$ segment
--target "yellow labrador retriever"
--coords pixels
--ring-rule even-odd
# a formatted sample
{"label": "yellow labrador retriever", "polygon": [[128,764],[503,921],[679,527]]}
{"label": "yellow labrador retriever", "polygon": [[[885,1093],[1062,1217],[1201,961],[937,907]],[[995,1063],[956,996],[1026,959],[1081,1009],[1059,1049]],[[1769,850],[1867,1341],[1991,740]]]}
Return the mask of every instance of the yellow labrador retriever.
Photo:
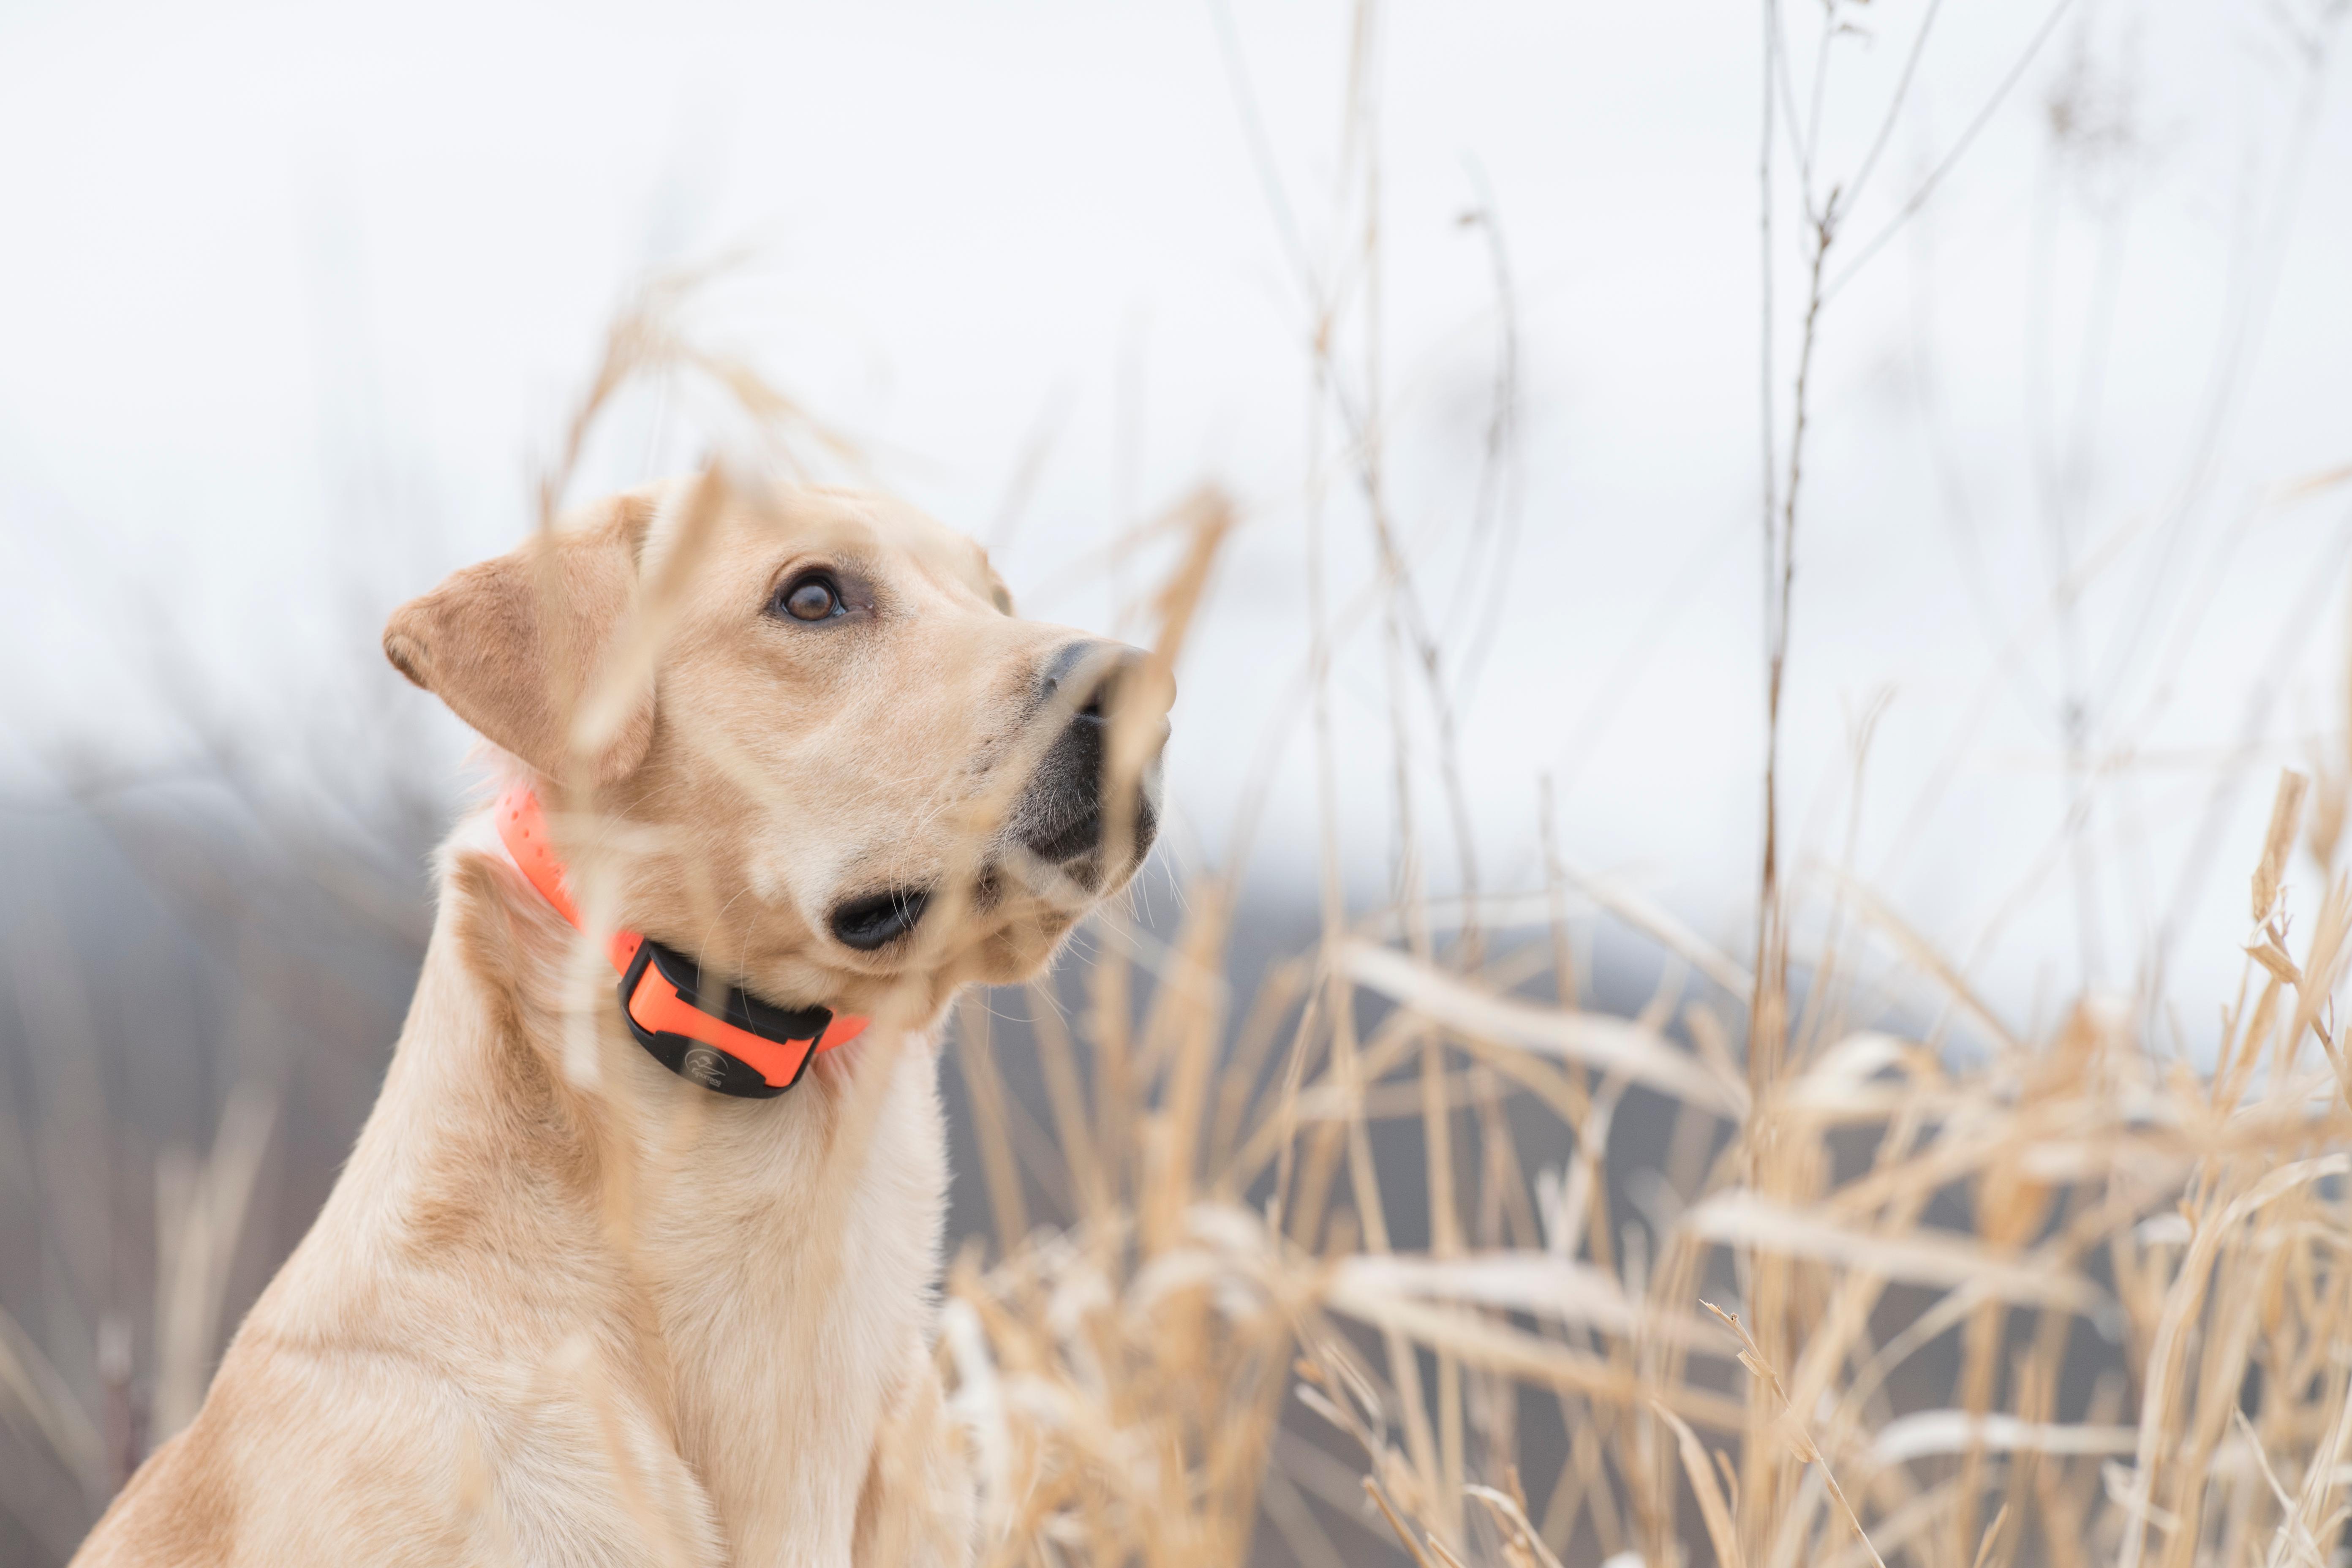
{"label": "yellow labrador retriever", "polygon": [[1134,652],[1021,618],[979,547],[892,500],[832,489],[731,495],[709,477],[624,496],[513,554],[465,570],[394,615],[383,641],[392,661],[514,760],[508,793],[459,826],[441,853],[438,918],[382,1095],[324,1211],[233,1339],[200,1415],[137,1473],[76,1558],[82,1564],[961,1564],[971,1554],[969,1476],[929,1356],[946,1177],[935,1032],[958,986],[1033,975],[1087,905],[1127,881],[1150,844],[1169,688]]}

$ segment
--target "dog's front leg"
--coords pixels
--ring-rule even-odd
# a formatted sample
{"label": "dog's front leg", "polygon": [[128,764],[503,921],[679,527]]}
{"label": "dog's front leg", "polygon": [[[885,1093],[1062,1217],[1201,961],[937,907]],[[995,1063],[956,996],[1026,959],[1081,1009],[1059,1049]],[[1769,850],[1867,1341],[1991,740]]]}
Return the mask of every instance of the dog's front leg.
{"label": "dog's front leg", "polygon": [[974,1482],[966,1437],[948,1411],[937,1367],[925,1346],[910,1346],[902,1375],[889,1396],[860,1498],[852,1559],[856,1568],[967,1568],[972,1560],[975,1522]]}

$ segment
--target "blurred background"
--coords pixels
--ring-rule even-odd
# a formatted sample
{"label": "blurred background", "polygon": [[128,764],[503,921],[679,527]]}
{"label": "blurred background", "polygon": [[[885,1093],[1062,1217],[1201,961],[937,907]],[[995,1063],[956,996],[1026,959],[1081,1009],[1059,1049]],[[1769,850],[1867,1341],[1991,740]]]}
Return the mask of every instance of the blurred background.
{"label": "blurred background", "polygon": [[[1143,525],[1202,479],[1241,508],[1182,667],[1165,847],[1139,910],[1159,930],[1201,872],[1237,876],[1252,955],[1311,944],[1325,826],[1350,903],[1375,909],[1408,877],[1508,925],[1566,876],[1595,994],[1640,1003],[1656,974],[1593,911],[1635,908],[1745,962],[1755,954],[1774,527],[1794,531],[1779,771],[1781,876],[1864,884],[2022,1033],[2085,995],[2110,997],[2193,1064],[2237,982],[2244,884],[2282,763],[2315,773],[2327,860],[2343,797],[2352,510],[2352,112],[2342,0],[1840,0],[1756,7],[1328,4],[79,5],[0,6],[0,1563],[59,1562],[132,1462],[192,1412],[216,1347],[317,1209],[381,1078],[430,919],[425,855],[468,796],[467,735],[377,652],[390,607],[521,537],[615,310],[688,276],[682,331],[751,366],[850,444],[849,476],[894,488],[988,544],[1027,615],[1138,637],[1171,544]],[[618,402],[583,459],[575,497],[694,467],[727,434],[725,411],[659,377]],[[1384,570],[1377,521],[1412,574],[1411,658],[1442,671],[1405,705],[1370,596]],[[1332,625],[1333,791],[1325,815],[1307,726],[1314,584]],[[958,1231],[988,1228],[961,1131]]]}

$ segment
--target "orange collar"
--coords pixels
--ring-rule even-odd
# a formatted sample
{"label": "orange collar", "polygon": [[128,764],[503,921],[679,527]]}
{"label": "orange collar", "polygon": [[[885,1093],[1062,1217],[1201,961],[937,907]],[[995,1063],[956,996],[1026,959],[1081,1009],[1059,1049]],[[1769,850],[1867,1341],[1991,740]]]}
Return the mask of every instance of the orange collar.
{"label": "orange collar", "polygon": [[[635,931],[618,931],[612,937],[608,957],[622,976],[618,992],[624,1016],[639,1044],[671,1070],[718,1092],[745,1098],[770,1098],[793,1087],[815,1055],[856,1038],[869,1024],[867,1017],[836,1016],[824,1007],[778,1008],[724,981],[707,981],[695,961]],[[518,784],[502,795],[496,808],[499,833],[508,852],[530,883],[568,922],[584,932],[588,930],[567,890],[562,865],[553,850],[541,805],[530,786]]]}

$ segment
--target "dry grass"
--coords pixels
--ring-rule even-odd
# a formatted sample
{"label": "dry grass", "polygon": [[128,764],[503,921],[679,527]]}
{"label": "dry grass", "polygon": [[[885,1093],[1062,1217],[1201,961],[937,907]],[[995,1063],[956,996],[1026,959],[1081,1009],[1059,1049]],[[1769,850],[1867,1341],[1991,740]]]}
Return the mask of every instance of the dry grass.
{"label": "dry grass", "polygon": [[[1131,944],[1106,943],[1089,982],[1097,997],[1151,996],[1133,1030],[1118,1006],[1089,1011],[1101,1050],[1140,1069],[1089,1103],[1056,1097],[1056,1146],[1084,1152],[1081,1224],[1027,1235],[992,1268],[969,1255],[955,1271],[946,1348],[982,1445],[996,1562],[1238,1563],[1269,1529],[1300,1562],[1354,1561],[1363,1546],[1332,1515],[1383,1523],[1415,1562],[1531,1564],[1636,1552],[1644,1562],[2206,1563],[2333,1562],[2352,1474],[2352,1332],[2345,1258],[2352,1079],[2332,1021],[2352,891],[2336,876],[2294,943],[2282,870],[2296,848],[2306,781],[2287,772],[2250,886],[2254,933],[2209,1068],[2150,1045],[2123,1009],[2084,1001],[2048,1038],[2016,1038],[1950,965],[1864,891],[1836,880],[1782,1060],[1752,1081],[1733,1055],[1740,984],[1691,997],[1671,980],[1635,1020],[1529,1000],[1528,990],[1575,996],[1566,932],[1419,955],[1371,941],[1371,930],[1430,930],[1441,910],[1392,910],[1338,930],[1252,998],[1228,997],[1222,978],[1231,888],[1198,887],[1183,932],[1131,980]],[[1666,1170],[1638,1224],[1605,1174],[1627,1095],[1662,1096],[1676,1108]],[[1293,1428],[1294,1399],[1363,1450],[1366,1501],[1353,1510]],[[1883,994],[1939,994],[1947,1024],[1912,1039],[1883,1032]],[[1632,921],[1706,975],[1744,978],[1738,965],[1681,929]],[[1566,1448],[1540,1476],[1525,1472],[1534,1405],[1553,1405]],[[1375,1159],[1370,1126],[1419,1110],[1418,1159]],[[2328,876],[2341,799],[2325,799],[2312,853]],[[1410,1226],[1432,1237],[1426,1252],[1398,1254],[1387,1238]],[[1011,1166],[1007,1128],[989,1121],[991,1161]]]}
{"label": "dry grass", "polygon": [[[996,1562],[1242,1563],[1263,1520],[1307,1563],[1354,1560],[1362,1540],[1327,1541],[1287,1422],[1301,1399],[1364,1450],[1369,1499],[1416,1561],[1524,1564],[1633,1550],[1657,1564],[1687,1559],[1700,1531],[1718,1563],[2328,1562],[2352,1473],[2352,1274],[2345,1267],[2352,1105],[2325,996],[2344,965],[2347,885],[2339,879],[2291,952],[2274,873],[2253,877],[2263,935],[2210,1073],[2149,1052],[2116,1015],[2084,1005],[2052,1037],[1958,1052],[1849,1026],[1838,971],[1856,954],[1825,950],[1785,1068],[1751,1101],[1731,1064],[1670,1042],[1660,1025],[1705,1038],[1696,1003],[1664,994],[1645,1024],[1536,1004],[1350,937],[1336,994],[1373,985],[1397,1004],[1353,1052],[1315,1003],[1285,1005],[1286,1042],[1225,1118],[1212,1086],[1235,1090],[1218,973],[1224,904],[1211,888],[1160,964],[1140,1027],[1113,1047],[1137,1065],[1125,1100],[1064,1106],[1059,1147],[1093,1152],[1073,1184],[1091,1199],[1079,1226],[1030,1234],[992,1268],[968,1255],[954,1271],[946,1351],[982,1442]],[[1670,1098],[1704,1173],[1635,1226],[1604,1189],[1613,1111],[1630,1091]],[[1409,1191],[1368,1155],[1368,1109],[1436,1054],[1458,1169]],[[1555,1405],[1569,1449],[1557,1473],[1524,1474],[1532,1404]],[[1425,1205],[1443,1245],[1403,1255],[1381,1240]],[[2273,850],[2294,843],[2299,784],[2282,790]],[[1927,1403],[1906,1366],[1922,1357],[1952,1369]],[[1537,940],[1491,965],[1518,974],[1552,948]],[[1115,994],[1125,962],[1110,948],[1090,984]]]}

